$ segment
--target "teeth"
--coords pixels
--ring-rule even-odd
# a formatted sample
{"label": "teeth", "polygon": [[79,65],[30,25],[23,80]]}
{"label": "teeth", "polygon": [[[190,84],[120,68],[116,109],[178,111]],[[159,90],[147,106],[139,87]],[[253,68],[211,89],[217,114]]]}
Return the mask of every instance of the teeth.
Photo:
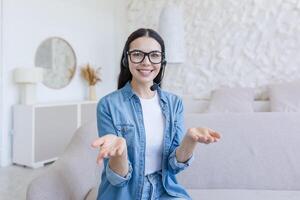
{"label": "teeth", "polygon": [[151,70],[139,69],[138,71],[148,72],[149,71],[153,71]]}
{"label": "teeth", "polygon": [[149,70],[139,69],[138,71],[143,75],[148,75],[154,70]]}

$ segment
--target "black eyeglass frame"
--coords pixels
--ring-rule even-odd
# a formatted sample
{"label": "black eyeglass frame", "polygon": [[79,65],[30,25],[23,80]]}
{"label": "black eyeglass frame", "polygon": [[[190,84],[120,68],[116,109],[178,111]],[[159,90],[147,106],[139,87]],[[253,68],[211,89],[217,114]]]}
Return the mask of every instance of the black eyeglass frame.
{"label": "black eyeglass frame", "polygon": [[[164,53],[160,51],[154,50],[156,51],[151,51],[147,53],[140,50],[138,50],[134,49],[136,50],[127,51],[127,53],[126,53],[129,57],[130,61],[135,64],[139,64],[143,62],[146,56],[147,56],[149,61],[153,64],[161,64],[163,62],[164,58]],[[134,62],[131,57],[131,53],[135,53],[133,52],[139,52],[143,54],[143,57],[140,62]],[[152,53],[159,53],[161,54],[161,58],[159,62],[153,62],[150,57],[149,55]]]}

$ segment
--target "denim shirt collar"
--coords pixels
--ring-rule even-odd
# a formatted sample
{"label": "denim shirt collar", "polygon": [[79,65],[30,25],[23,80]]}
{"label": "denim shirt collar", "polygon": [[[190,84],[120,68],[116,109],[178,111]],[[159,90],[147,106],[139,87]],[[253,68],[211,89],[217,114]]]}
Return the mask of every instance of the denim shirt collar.
{"label": "denim shirt collar", "polygon": [[[122,89],[121,88],[124,97],[124,101],[125,100],[132,98],[133,96],[137,96],[133,89],[132,88],[131,83],[130,85],[130,81],[128,81]],[[165,104],[167,103],[167,98],[163,91],[162,91],[160,87],[158,87],[157,90],[160,100]]]}

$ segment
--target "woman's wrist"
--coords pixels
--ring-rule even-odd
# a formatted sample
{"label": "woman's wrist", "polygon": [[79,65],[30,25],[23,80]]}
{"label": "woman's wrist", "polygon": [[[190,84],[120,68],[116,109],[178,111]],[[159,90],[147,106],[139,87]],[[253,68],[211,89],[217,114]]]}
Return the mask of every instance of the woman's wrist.
{"label": "woman's wrist", "polygon": [[125,151],[119,156],[115,156],[110,158],[109,161],[109,166],[111,169],[113,171],[121,176],[125,177],[128,173],[129,170],[128,161],[127,151]]}
{"label": "woman's wrist", "polygon": [[188,132],[187,133],[184,137],[181,144],[180,145],[177,149],[176,152],[176,157],[177,161],[183,163],[187,161],[192,155],[195,148],[197,144],[197,141],[194,141],[193,138],[191,138]]}

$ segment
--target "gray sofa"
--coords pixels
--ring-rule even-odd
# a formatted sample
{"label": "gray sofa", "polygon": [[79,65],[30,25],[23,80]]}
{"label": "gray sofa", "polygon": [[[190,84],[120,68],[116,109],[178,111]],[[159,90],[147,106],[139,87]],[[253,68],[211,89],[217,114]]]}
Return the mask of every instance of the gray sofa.
{"label": "gray sofa", "polygon": [[[300,113],[273,113],[263,112],[261,113],[219,114],[186,113],[185,119],[186,127],[201,126],[207,126],[219,131],[222,135],[222,139],[218,143],[209,145],[199,144],[195,152],[195,159],[190,167],[178,175],[179,182],[187,188],[193,199],[200,200],[300,200],[300,155],[299,151],[300,137]],[[91,141],[97,136],[96,123],[92,122],[78,129],[64,154],[42,175],[33,180],[27,190],[27,200],[70,200],[95,199],[100,178],[101,167],[96,166],[96,156],[98,152],[90,147]]]}

